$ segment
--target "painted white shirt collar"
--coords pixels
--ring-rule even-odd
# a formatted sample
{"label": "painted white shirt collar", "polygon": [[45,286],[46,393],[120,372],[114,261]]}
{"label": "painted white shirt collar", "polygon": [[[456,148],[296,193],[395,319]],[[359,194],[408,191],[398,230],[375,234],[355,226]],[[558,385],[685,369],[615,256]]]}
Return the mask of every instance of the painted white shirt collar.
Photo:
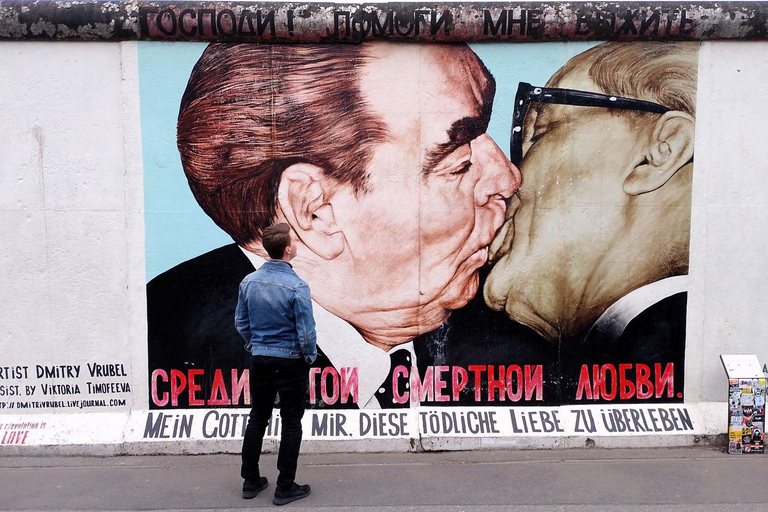
{"label": "painted white shirt collar", "polygon": [[592,326],[586,336],[587,341],[598,335],[607,336],[613,341],[618,339],[623,333],[628,324],[638,315],[656,303],[671,296],[688,290],[688,275],[680,275],[662,279],[643,286],[622,297],[609,307]]}
{"label": "painted white shirt collar", "polygon": [[[358,369],[358,404],[361,408],[374,409],[381,407],[375,395],[384,381],[388,378],[390,369],[390,353],[368,343],[353,326],[341,318],[329,312],[312,299],[313,312],[316,324],[317,344],[336,369],[346,367]],[[265,259],[241,247],[242,251],[256,269],[265,263]],[[408,350],[410,360],[415,368],[415,356],[412,341],[395,348],[395,350]]]}

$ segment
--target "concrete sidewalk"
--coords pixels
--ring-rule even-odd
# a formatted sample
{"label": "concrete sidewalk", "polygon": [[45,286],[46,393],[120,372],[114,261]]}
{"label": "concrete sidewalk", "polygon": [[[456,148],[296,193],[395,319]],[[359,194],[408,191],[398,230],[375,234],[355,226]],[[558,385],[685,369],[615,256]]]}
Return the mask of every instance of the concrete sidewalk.
{"label": "concrete sidewalk", "polygon": [[[298,482],[312,484],[312,496],[285,506],[289,508],[341,512],[354,510],[377,511],[407,510],[416,511],[637,511],[758,511],[768,505],[768,455],[729,456],[718,446],[671,449],[604,449],[448,452],[437,453],[301,455]],[[264,455],[262,473],[270,479],[270,487],[252,500],[241,499],[238,455],[86,457],[0,457],[0,510],[237,510],[247,508],[277,508],[270,504],[274,490],[276,455]]]}

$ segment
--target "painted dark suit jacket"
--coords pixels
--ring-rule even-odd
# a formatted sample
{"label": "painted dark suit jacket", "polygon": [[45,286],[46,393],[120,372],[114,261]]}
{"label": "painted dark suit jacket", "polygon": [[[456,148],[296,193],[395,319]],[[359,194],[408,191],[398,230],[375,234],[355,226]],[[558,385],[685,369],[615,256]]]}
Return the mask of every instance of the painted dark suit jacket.
{"label": "painted dark suit jacket", "polygon": [[[255,269],[236,244],[230,244],[184,262],[152,279],[147,285],[148,329],[148,350],[150,385],[153,371],[160,368],[170,375],[171,370],[178,370],[187,375],[190,369],[203,370],[203,374],[194,382],[202,387],[196,396],[209,398],[216,369],[221,370],[226,383],[231,382],[231,371],[250,368],[250,355],[244,348],[245,342],[235,328],[234,321],[239,285],[243,278]],[[318,345],[318,356],[313,366],[322,368],[332,365]],[[176,408],[185,408],[189,402],[188,387],[178,397]],[[356,405],[336,403],[333,407],[356,408]],[[160,408],[153,401],[150,396],[150,408]],[[321,402],[318,407],[326,406]],[[239,407],[245,407],[241,401]]]}
{"label": "painted dark suit jacket", "polygon": [[[445,358],[448,364],[469,365],[542,365],[544,374],[544,399],[515,402],[487,401],[487,380],[481,381],[481,396],[485,398],[479,402],[474,399],[474,383],[470,382],[462,395],[461,405],[540,405],[610,403],[606,400],[575,400],[582,365],[611,365],[617,366],[623,363],[652,365],[674,363],[675,390],[683,390],[687,292],[681,292],[659,300],[632,319],[618,338],[610,339],[594,338],[585,342],[585,332],[571,339],[550,341],[540,337],[532,330],[509,319],[505,313],[490,310],[485,304],[481,293],[487,272],[487,268],[482,274],[478,293],[465,307],[453,312],[444,329],[440,342],[444,347]],[[681,402],[683,398],[677,395],[671,398],[631,399],[627,402],[647,403],[652,402]],[[436,336],[434,332],[426,336],[430,338]]]}
{"label": "painted dark suit jacket", "polygon": [[[674,366],[674,387],[679,393],[670,398],[632,399],[628,401],[638,403],[683,402],[684,363],[686,328],[687,292],[683,291],[661,299],[648,307],[634,317],[618,337],[595,338],[587,340],[579,339],[563,348],[563,377],[562,394],[564,403],[583,403],[575,400],[579,376],[583,365],[587,365],[591,369],[595,365],[613,364],[617,369],[619,364],[644,364],[651,368],[660,363],[662,370],[671,362]],[[606,399],[596,401],[607,403]]]}

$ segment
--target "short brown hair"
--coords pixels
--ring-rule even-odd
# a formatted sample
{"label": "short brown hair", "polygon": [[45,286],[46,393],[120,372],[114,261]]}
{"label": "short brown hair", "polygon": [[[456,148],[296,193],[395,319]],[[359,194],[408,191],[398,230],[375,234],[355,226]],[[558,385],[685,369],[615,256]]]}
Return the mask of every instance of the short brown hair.
{"label": "short brown hair", "polygon": [[290,227],[287,223],[279,223],[266,227],[262,233],[262,245],[272,259],[279,259],[283,258],[286,248],[291,244]]}
{"label": "short brown hair", "polygon": [[695,110],[698,64],[698,43],[672,42],[607,42],[590,49],[574,57],[552,76],[547,85],[556,86],[564,76],[583,63],[591,63],[588,75],[605,94],[654,102],[675,110],[695,116]]}
{"label": "short brown hair", "polygon": [[241,246],[262,237],[262,231],[274,221],[277,205],[277,192],[282,172],[294,163],[310,163],[323,169],[325,174],[343,183],[350,183],[356,193],[366,190],[367,168],[375,145],[386,137],[386,125],[369,114],[359,88],[359,71],[367,61],[361,45],[288,45],[211,43],[193,69],[181,102],[177,127],[177,142],[183,167],[193,194],[204,211]]}

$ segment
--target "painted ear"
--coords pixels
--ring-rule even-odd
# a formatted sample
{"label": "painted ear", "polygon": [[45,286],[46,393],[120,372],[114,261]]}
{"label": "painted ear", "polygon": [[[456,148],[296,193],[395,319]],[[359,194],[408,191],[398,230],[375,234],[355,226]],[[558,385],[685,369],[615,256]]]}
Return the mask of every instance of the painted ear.
{"label": "painted ear", "polygon": [[644,161],[635,167],[626,178],[623,185],[623,190],[630,195],[638,195],[653,191],[664,185],[675,173],[689,162],[693,156],[694,144],[694,118],[688,114],[678,111],[671,111],[662,115],[655,124],[650,139],[646,148]]}
{"label": "painted ear", "polygon": [[329,201],[330,193],[334,180],[326,176],[321,168],[311,164],[299,163],[290,166],[283,171],[278,188],[278,205],[287,222],[297,235],[303,245],[322,258],[328,260],[335,258],[344,250],[344,236],[335,219],[333,208]]}

